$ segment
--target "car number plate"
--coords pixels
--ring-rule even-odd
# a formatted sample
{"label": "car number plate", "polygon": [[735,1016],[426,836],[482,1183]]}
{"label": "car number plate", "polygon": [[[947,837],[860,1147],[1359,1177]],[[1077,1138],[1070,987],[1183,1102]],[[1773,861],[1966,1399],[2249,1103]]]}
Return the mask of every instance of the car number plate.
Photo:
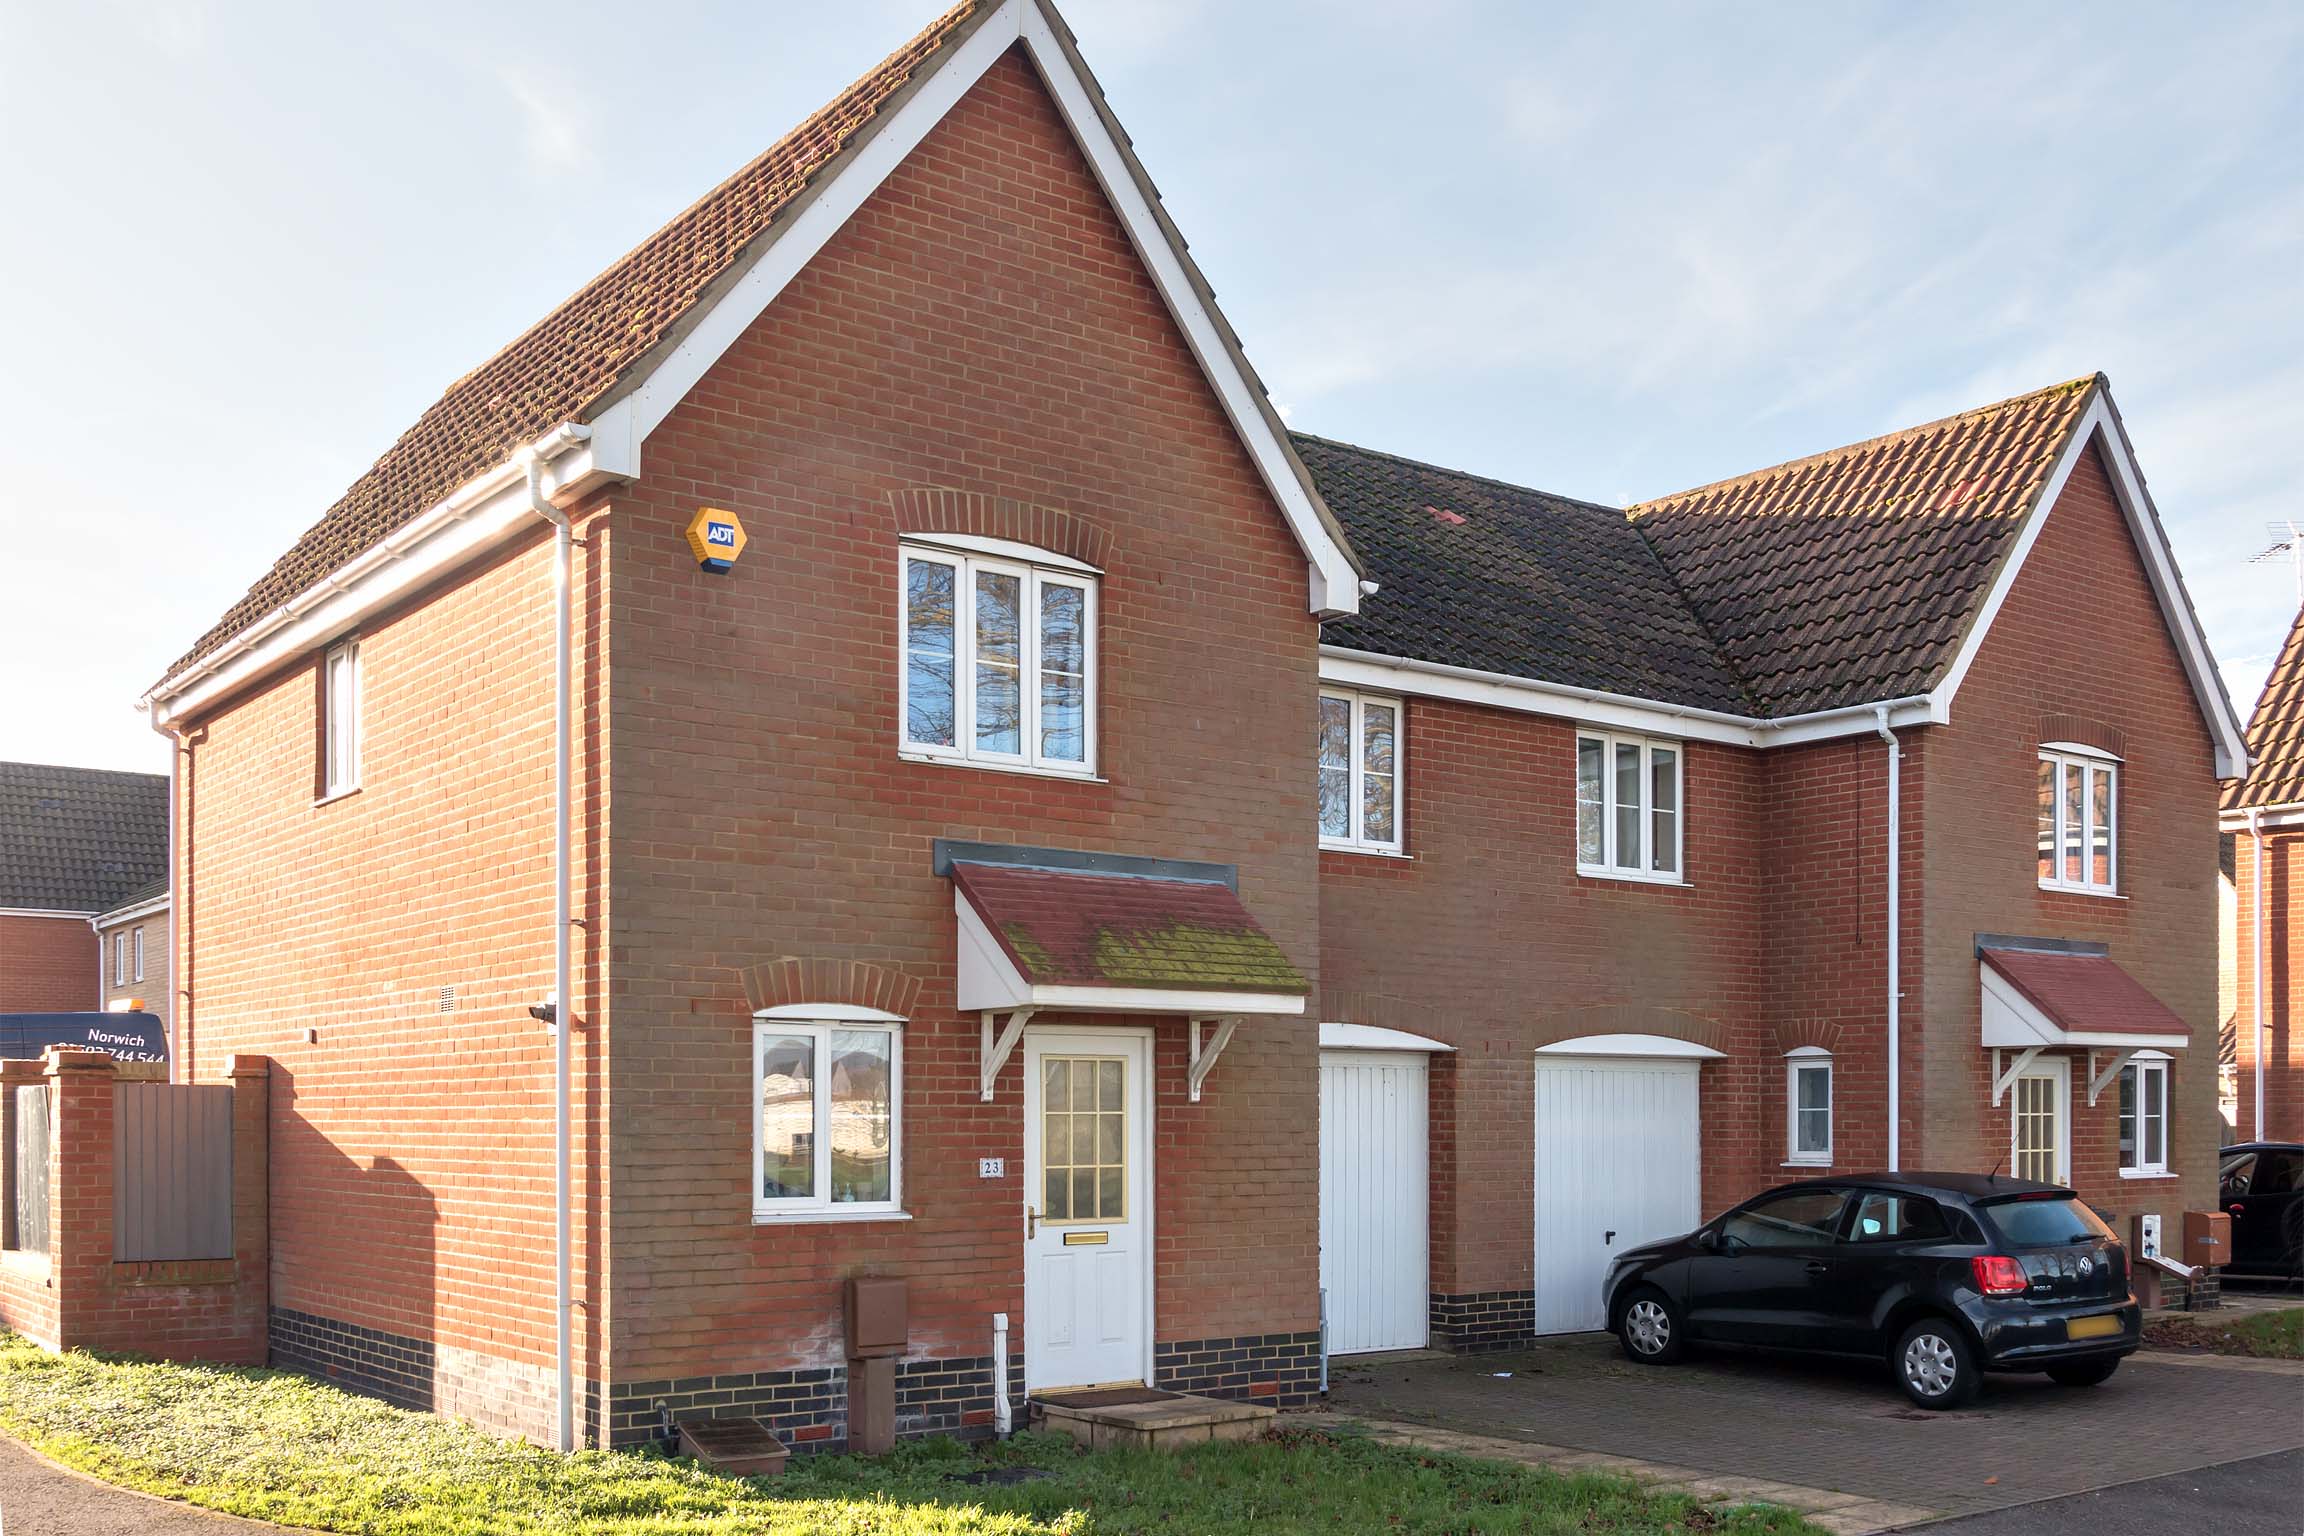
{"label": "car number plate", "polygon": [[2115,1313],[2069,1319],[2067,1323],[2067,1336],[2071,1339],[2086,1339],[2117,1335],[2123,1331],[2122,1320]]}

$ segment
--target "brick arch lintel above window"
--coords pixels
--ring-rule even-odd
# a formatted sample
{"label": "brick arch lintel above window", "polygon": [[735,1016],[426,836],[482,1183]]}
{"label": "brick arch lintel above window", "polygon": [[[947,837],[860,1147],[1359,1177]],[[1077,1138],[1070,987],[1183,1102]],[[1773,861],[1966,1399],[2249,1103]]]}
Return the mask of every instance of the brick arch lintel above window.
{"label": "brick arch lintel above window", "polygon": [[902,971],[863,960],[787,956],[739,971],[752,1012],[779,1006],[810,1004],[844,1004],[876,1009],[907,1019],[915,1014],[924,981]]}
{"label": "brick arch lintel above window", "polygon": [[1722,1021],[1687,1010],[1637,1003],[1613,1003],[1582,1006],[1543,1013],[1535,1021],[1531,1043],[1537,1046],[1590,1036],[1617,1034],[1651,1035],[1704,1046],[1728,1056],[1732,1054],[1729,1027]]}
{"label": "brick arch lintel above window", "polygon": [[1837,1051],[1842,1025],[1825,1019],[1779,1022],[1773,1030],[1779,1051],[1787,1054],[1796,1049],[1813,1048],[1832,1053]]}
{"label": "brick arch lintel above window", "polygon": [[2124,760],[2128,754],[2125,733],[2102,721],[2071,713],[2044,713],[2038,722],[2037,744],[2060,742],[2086,746]]}
{"label": "brick arch lintel above window", "polygon": [[1324,989],[1321,996],[1320,1017],[1321,1021],[1398,1030],[1408,1033],[1429,1036],[1433,1034],[1433,1011],[1428,1001],[1420,1005],[1396,996],[1340,989]]}
{"label": "brick arch lintel above window", "polygon": [[953,534],[1002,539],[1041,548],[1104,570],[1109,564],[1113,537],[1106,527],[1078,514],[1007,498],[943,487],[925,486],[896,489],[887,493],[896,534]]}

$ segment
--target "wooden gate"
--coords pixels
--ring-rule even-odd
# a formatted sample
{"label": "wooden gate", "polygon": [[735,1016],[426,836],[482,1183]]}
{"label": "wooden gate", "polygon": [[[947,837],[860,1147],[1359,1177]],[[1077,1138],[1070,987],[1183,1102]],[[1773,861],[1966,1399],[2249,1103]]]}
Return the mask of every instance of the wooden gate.
{"label": "wooden gate", "polygon": [[7,1247],[45,1253],[49,1245],[50,1200],[49,1195],[50,1107],[48,1086],[42,1082],[15,1087],[14,1144],[8,1149],[11,1169]]}
{"label": "wooden gate", "polygon": [[115,1085],[114,1259],[119,1262],[225,1259],[232,1257],[232,1086],[125,1082]]}

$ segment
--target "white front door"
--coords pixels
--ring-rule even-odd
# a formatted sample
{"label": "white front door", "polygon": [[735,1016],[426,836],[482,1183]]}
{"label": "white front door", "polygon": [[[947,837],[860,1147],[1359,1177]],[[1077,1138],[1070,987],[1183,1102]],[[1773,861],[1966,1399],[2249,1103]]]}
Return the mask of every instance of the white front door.
{"label": "white front door", "polygon": [[2070,1063],[2063,1057],[2040,1056],[2017,1079],[2011,1092],[2011,1171],[2016,1177],[2048,1183],[2068,1183],[2070,1179],[2069,1133]]}
{"label": "white front door", "polygon": [[1149,1382],[1151,1372],[1150,1039],[1142,1032],[1025,1032],[1026,1219],[1024,1328],[1027,1390],[1036,1392],[1120,1382]]}
{"label": "white front door", "polygon": [[1700,1223],[1699,1065],[1691,1059],[1538,1056],[1535,1064],[1534,1169],[1534,1332],[1545,1334],[1604,1329],[1602,1286],[1610,1257],[1630,1246],[1691,1231]]}
{"label": "white front door", "polygon": [[1321,1282],[1325,1298],[1329,1350],[1332,1354],[1422,1348],[1428,1343],[1428,1058],[1413,1052],[1324,1050],[1320,1066]]}

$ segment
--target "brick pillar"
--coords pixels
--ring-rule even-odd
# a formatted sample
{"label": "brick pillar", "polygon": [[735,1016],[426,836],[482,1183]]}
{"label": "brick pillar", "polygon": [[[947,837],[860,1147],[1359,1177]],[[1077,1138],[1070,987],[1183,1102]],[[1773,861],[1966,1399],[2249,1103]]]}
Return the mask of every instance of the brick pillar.
{"label": "brick pillar", "polygon": [[57,1348],[68,1349],[95,1341],[92,1325],[110,1297],[114,1239],[115,1092],[118,1067],[113,1057],[101,1052],[51,1048],[44,1061],[52,1092],[50,1261],[58,1308]]}
{"label": "brick pillar", "polygon": [[225,1072],[233,1088],[233,1178],[234,1314],[243,1353],[236,1357],[243,1363],[262,1365],[268,1361],[269,1223],[269,1058],[257,1055],[234,1054]]}

